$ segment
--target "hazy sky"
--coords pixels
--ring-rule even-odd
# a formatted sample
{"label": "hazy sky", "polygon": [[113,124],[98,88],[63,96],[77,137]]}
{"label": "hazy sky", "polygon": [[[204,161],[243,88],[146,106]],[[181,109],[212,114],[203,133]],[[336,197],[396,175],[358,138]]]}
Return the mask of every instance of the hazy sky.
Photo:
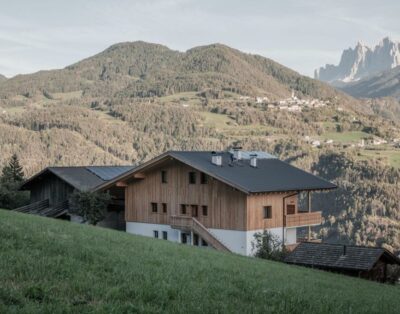
{"label": "hazy sky", "polygon": [[342,49],[354,46],[359,39],[370,45],[378,43],[383,37],[388,36],[395,40],[400,40],[400,0],[281,0],[277,1],[201,0],[149,0],[145,1],[121,0],[0,0],[0,73],[10,77],[16,74],[33,72],[42,69],[60,68],[97,53],[117,42],[141,40],[163,44],[173,49],[184,51],[194,46],[219,42],[247,52],[256,53],[273,59],[304,74],[312,76],[314,68],[327,63],[338,63]]}

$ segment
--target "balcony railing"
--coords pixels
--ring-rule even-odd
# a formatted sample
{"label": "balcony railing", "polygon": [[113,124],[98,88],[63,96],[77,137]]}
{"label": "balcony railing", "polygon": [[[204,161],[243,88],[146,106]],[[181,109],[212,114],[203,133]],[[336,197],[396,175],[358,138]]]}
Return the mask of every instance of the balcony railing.
{"label": "balcony railing", "polygon": [[320,211],[318,212],[301,212],[296,214],[286,215],[285,218],[285,226],[288,227],[298,227],[305,226],[318,225],[322,223],[322,216]]}

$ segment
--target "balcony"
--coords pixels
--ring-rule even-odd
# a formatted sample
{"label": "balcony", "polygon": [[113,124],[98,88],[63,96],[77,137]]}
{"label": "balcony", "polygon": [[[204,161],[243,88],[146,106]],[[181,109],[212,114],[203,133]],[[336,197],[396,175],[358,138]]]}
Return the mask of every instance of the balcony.
{"label": "balcony", "polygon": [[285,226],[288,227],[298,227],[307,226],[318,225],[322,223],[322,216],[320,211],[318,212],[299,212],[295,214],[286,215],[285,218]]}

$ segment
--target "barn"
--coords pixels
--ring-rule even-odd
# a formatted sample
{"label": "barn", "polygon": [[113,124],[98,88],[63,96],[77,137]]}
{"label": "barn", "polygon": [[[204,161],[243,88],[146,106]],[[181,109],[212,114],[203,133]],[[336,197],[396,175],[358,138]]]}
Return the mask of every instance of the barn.
{"label": "barn", "polygon": [[[30,204],[26,206],[16,209],[17,211],[35,214],[50,217],[75,221],[79,221],[81,217],[77,217],[69,213],[68,199],[75,190],[80,191],[97,191],[97,187],[134,168],[133,166],[82,166],[78,167],[48,167],[27,180],[19,189],[30,191]],[[106,219],[99,223],[100,226],[116,229],[125,230],[124,207],[124,189],[117,186],[113,186],[106,190],[110,193],[112,200],[109,206]]]}

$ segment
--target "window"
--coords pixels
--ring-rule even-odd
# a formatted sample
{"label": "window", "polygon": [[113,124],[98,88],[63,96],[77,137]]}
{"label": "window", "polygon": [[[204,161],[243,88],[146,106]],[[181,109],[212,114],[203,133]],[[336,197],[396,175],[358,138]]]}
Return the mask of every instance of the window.
{"label": "window", "polygon": [[154,238],[158,238],[159,236],[159,232],[156,230],[153,231]]}
{"label": "window", "polygon": [[163,231],[162,234],[162,236],[164,240],[168,240],[168,235],[167,231]]}
{"label": "window", "polygon": [[161,182],[163,183],[167,183],[167,172],[164,170],[162,170],[161,173]]}
{"label": "window", "polygon": [[208,206],[204,205],[202,207],[202,215],[204,216],[208,216]]}
{"label": "window", "polygon": [[192,217],[198,217],[198,205],[191,205],[192,215]]}
{"label": "window", "polygon": [[187,234],[186,233],[182,233],[181,236],[181,242],[184,244],[188,243],[187,242]]}
{"label": "window", "polygon": [[151,209],[153,213],[157,213],[158,211],[158,204],[156,203],[151,203]]}
{"label": "window", "polygon": [[182,215],[186,215],[186,205],[185,204],[181,204],[181,213]]}
{"label": "window", "polygon": [[189,184],[196,184],[196,172],[189,172]]}
{"label": "window", "polygon": [[265,206],[264,209],[264,219],[271,219],[272,217],[272,206]]}
{"label": "window", "polygon": [[162,203],[162,211],[163,213],[167,213],[167,203]]}
{"label": "window", "polygon": [[193,245],[198,246],[199,244],[199,238],[198,234],[193,234]]}
{"label": "window", "polygon": [[289,205],[288,203],[287,208],[287,215],[295,214],[295,205]]}
{"label": "window", "polygon": [[200,177],[201,184],[207,184],[208,182],[208,176],[204,173],[202,171],[201,175],[201,179]]}

